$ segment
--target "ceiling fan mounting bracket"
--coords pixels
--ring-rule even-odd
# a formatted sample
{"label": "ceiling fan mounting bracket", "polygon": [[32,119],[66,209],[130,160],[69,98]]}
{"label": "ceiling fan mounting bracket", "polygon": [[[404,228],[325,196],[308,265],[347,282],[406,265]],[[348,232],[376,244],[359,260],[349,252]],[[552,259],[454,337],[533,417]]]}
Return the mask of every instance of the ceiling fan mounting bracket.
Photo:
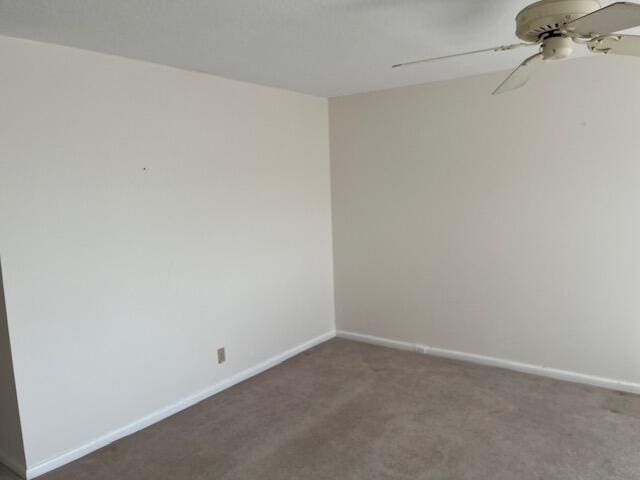
{"label": "ceiling fan mounting bracket", "polygon": [[[625,37],[618,35],[608,35],[597,37],[588,42],[587,46],[590,51],[594,53],[608,54],[613,48],[625,43]],[[620,51],[618,52],[624,54],[624,51]]]}
{"label": "ceiling fan mounting bracket", "polygon": [[539,42],[541,39],[549,36],[560,30],[563,25],[569,22],[602,8],[598,0],[542,0],[526,7],[516,16],[516,35],[521,39],[527,42]]}

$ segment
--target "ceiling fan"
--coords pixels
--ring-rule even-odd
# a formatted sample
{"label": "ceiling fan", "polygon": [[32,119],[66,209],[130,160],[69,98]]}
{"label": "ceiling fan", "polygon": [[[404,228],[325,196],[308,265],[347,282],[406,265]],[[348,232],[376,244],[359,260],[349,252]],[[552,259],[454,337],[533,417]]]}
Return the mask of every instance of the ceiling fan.
{"label": "ceiling fan", "polygon": [[540,66],[546,61],[567,59],[572,53],[574,43],[586,45],[592,53],[628,55],[640,57],[640,36],[624,35],[613,33],[640,25],[640,4],[628,2],[617,2],[602,8],[598,0],[542,0],[525,7],[516,17],[516,36],[527,42],[478,50],[439,57],[401,63],[393,66],[394,68],[467,55],[491,51],[498,52],[524,47],[539,46],[540,51],[520,64],[492,94],[499,94],[523,86]]}

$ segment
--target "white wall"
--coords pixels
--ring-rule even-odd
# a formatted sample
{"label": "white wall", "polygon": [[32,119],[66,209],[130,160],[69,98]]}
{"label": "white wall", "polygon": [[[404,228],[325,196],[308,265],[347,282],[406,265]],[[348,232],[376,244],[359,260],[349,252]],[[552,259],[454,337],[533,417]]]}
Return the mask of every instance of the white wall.
{"label": "white wall", "polygon": [[7,319],[2,276],[2,269],[0,264],[0,463],[4,463],[20,474],[24,474],[26,468],[19,413],[16,387],[14,377],[10,338]]}
{"label": "white wall", "polygon": [[[334,328],[327,100],[79,50],[0,37],[0,187],[0,242],[27,461],[30,467],[87,442]],[[216,348],[227,348],[227,363],[216,364]]]}
{"label": "white wall", "polygon": [[638,128],[640,100],[640,61],[632,58],[598,57],[550,65],[524,89],[495,97],[489,95],[506,73],[330,99],[336,318],[338,328],[353,332],[538,365],[629,382],[640,382],[640,136]]}

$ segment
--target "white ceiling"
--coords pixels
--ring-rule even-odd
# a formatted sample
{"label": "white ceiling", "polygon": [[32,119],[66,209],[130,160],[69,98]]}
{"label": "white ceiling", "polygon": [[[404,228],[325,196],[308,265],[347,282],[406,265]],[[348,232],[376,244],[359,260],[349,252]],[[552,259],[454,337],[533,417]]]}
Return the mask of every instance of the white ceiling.
{"label": "white ceiling", "polygon": [[521,0],[0,0],[0,34],[66,45],[210,73],[221,76],[323,96],[335,96],[452,78],[512,68],[531,53],[524,49],[506,52],[482,54],[392,70],[390,66],[401,61],[441,55],[517,42],[514,19],[519,10],[532,1]]}

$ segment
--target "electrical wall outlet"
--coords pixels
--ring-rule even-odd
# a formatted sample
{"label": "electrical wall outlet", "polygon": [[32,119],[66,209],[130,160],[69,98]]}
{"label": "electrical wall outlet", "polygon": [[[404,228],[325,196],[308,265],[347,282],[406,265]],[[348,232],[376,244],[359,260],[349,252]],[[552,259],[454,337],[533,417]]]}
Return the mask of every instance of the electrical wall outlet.
{"label": "electrical wall outlet", "polygon": [[226,358],[225,348],[224,347],[217,349],[218,363],[219,364],[221,364],[225,362]]}

